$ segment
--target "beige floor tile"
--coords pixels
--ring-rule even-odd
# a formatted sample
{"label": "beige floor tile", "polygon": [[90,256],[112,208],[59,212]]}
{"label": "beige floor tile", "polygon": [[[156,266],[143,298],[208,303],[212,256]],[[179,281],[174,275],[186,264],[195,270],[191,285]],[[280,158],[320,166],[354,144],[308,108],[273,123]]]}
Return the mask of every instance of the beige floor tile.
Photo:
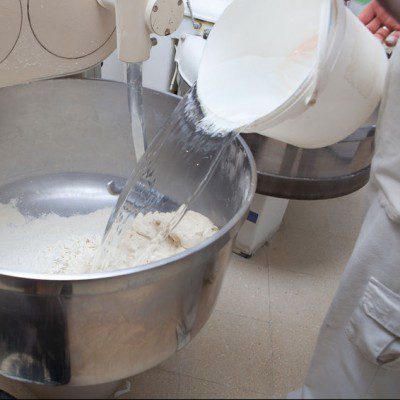
{"label": "beige floor tile", "polygon": [[262,246],[252,257],[248,258],[234,254],[232,258],[235,259],[235,258],[240,262],[245,265],[249,265],[266,266],[267,264],[266,246]]}
{"label": "beige floor tile", "polygon": [[178,374],[168,372],[155,368],[131,379],[131,392],[121,397],[123,399],[177,399],[179,394],[180,378]]}
{"label": "beige floor tile", "polygon": [[285,398],[287,394],[299,388],[303,385],[309,366],[314,348],[317,340],[318,330],[315,325],[307,327],[297,325],[288,321],[274,323],[272,327],[273,367],[273,384],[274,390],[272,395],[276,398]]}
{"label": "beige floor tile", "polygon": [[170,358],[159,365],[158,368],[159,368],[167,372],[172,372],[179,373],[180,371],[181,364],[180,363],[180,356],[179,358],[180,353],[176,353]]}
{"label": "beige floor tile", "polygon": [[180,353],[181,373],[185,375],[219,384],[232,386],[245,391],[250,391],[268,394],[272,388],[272,380],[270,364],[271,360],[270,325],[265,322],[216,311],[201,334],[185,349]]}
{"label": "beige floor tile", "polygon": [[364,189],[345,197],[330,200],[312,201],[291,201],[284,219],[283,229],[290,228],[301,228],[310,232],[314,232],[330,233],[339,236],[345,237],[351,240],[356,240],[364,218],[367,206],[367,189]]}
{"label": "beige floor tile", "polygon": [[207,381],[201,380],[187,376],[181,376],[181,386],[179,396],[182,399],[263,399],[267,397],[263,394],[245,391],[226,385],[222,385]]}
{"label": "beige floor tile", "polygon": [[272,356],[274,397],[284,397],[290,392],[300,387],[304,381],[316,342],[320,327],[328,310],[339,282],[339,277],[328,278],[311,276],[270,267],[270,284],[272,331]]}
{"label": "beige floor tile", "polygon": [[311,327],[318,330],[328,310],[333,298],[339,282],[338,278],[325,278],[296,273],[271,267],[270,270],[270,301],[272,325],[279,323],[286,323],[288,327],[296,326],[305,327]]}
{"label": "beige floor tile", "polygon": [[231,263],[226,275],[224,282],[216,307],[217,310],[264,321],[269,321],[268,273],[266,251],[266,247],[263,247],[252,259],[247,260],[235,255],[232,259]]}
{"label": "beige floor tile", "polygon": [[328,276],[341,275],[350,257],[354,247],[355,242],[347,238],[341,237],[324,232],[319,232],[315,233],[296,228],[291,228],[282,230],[274,237],[268,248],[268,258],[270,266],[295,272],[305,273],[318,276]]}

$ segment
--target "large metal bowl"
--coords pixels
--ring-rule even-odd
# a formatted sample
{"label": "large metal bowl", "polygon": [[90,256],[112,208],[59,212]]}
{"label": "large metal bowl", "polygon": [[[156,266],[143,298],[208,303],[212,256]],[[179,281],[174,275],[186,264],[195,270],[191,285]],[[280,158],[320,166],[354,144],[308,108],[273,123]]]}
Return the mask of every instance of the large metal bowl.
{"label": "large metal bowl", "polygon": [[[199,246],[169,259],[134,269],[93,275],[71,276],[36,275],[32,273],[16,273],[11,270],[0,270],[0,374],[18,380],[49,385],[91,385],[114,381],[140,373],[160,363],[189,342],[200,330],[212,313],[231,254],[234,239],[248,211],[256,187],[256,171],[253,158],[244,142],[239,138],[227,151],[215,175],[192,208],[210,217],[221,229],[219,233]],[[125,85],[116,82],[62,79],[0,89],[0,202],[4,203],[15,197],[20,197],[19,210],[33,216],[52,211],[62,215],[83,214],[115,203],[116,197],[108,193],[106,185],[111,179],[122,180],[128,178],[133,162],[133,152]],[[153,133],[164,124],[179,100],[174,96],[147,90],[145,96],[147,129]]]}

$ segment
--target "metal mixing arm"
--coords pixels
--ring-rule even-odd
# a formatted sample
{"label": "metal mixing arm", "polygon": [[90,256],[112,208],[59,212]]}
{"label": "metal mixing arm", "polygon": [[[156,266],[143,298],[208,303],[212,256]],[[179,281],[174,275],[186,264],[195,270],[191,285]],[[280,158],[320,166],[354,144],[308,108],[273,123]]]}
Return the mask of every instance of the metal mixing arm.
{"label": "metal mixing arm", "polygon": [[134,63],[147,60],[150,56],[150,50],[152,46],[150,38],[150,34],[156,34],[160,36],[167,36],[174,32],[179,26],[183,19],[184,13],[184,6],[182,0],[97,0],[101,5],[109,9],[115,9],[116,17],[117,41],[119,59],[125,62]]}

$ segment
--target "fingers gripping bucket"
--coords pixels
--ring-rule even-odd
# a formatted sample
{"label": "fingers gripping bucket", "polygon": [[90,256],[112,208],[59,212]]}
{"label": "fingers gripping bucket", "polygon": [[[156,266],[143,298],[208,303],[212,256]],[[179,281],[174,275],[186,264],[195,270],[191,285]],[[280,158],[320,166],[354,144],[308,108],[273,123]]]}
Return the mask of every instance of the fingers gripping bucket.
{"label": "fingers gripping bucket", "polygon": [[342,0],[243,0],[236,0],[227,9],[210,34],[199,72],[198,93],[204,111],[215,118],[232,121],[238,126],[243,126],[243,132],[256,132],[299,147],[310,148],[324,147],[336,143],[352,133],[368,119],[378,105],[382,96],[388,61],[382,45],[354,15],[345,6]]}

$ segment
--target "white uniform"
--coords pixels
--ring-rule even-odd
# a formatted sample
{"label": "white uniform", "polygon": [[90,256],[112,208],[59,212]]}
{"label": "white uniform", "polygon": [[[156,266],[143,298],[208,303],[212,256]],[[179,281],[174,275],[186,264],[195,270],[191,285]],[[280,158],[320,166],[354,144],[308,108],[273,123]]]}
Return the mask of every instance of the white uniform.
{"label": "white uniform", "polygon": [[377,132],[377,151],[373,164],[373,182],[374,190],[373,199],[352,256],[347,266],[338,291],[323,325],[308,375],[303,389],[289,397],[316,398],[400,398],[400,392],[400,45],[392,56],[385,97],[381,109]]}

